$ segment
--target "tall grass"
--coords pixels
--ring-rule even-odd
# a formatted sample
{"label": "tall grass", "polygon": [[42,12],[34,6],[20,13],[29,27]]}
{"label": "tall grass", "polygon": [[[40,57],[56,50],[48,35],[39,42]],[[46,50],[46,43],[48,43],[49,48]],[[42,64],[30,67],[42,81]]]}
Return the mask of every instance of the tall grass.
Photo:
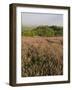
{"label": "tall grass", "polygon": [[21,68],[22,72],[21,73],[22,77],[26,77],[37,76],[41,76],[56,75],[62,75],[63,73],[63,46],[62,48],[63,44],[63,40],[62,37],[23,37],[22,35],[22,42],[21,57]]}

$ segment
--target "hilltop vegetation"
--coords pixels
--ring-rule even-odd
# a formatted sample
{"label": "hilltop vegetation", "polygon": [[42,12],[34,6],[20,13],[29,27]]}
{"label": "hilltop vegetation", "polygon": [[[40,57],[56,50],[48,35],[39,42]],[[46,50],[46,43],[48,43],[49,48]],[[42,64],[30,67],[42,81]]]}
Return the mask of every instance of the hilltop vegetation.
{"label": "hilltop vegetation", "polygon": [[22,36],[33,36],[31,37],[36,36],[43,36],[47,37],[56,36],[63,36],[63,27],[57,26],[44,26],[30,27],[23,27],[22,25]]}

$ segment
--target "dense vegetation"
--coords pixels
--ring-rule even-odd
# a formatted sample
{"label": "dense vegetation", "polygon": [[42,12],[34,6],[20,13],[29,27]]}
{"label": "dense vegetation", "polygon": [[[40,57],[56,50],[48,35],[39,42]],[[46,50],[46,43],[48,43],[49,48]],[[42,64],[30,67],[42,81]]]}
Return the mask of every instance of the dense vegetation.
{"label": "dense vegetation", "polygon": [[45,37],[52,36],[62,36],[63,34],[63,27],[57,26],[45,26],[31,27],[23,27],[22,25],[22,36],[47,36]]}
{"label": "dense vegetation", "polygon": [[22,62],[21,67],[21,71],[22,71],[21,73],[22,77],[38,76],[42,76],[55,75],[62,75],[63,73],[63,48],[62,50],[63,46],[63,41],[62,37],[22,37],[22,45],[21,43],[22,47],[21,54],[22,52],[21,56],[22,60],[21,58],[21,64]]}

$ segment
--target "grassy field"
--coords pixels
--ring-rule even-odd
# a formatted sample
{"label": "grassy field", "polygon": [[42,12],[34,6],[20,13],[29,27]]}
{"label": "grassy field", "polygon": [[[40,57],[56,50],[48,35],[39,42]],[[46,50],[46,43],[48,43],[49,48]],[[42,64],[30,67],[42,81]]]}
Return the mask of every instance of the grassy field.
{"label": "grassy field", "polygon": [[[22,46],[21,51],[21,71],[22,71],[21,73],[22,77],[26,77],[37,76],[41,76],[56,75],[62,75],[63,73],[63,39],[62,35],[59,35],[63,33],[61,31],[60,34],[58,33],[59,36],[55,36],[55,35],[51,33],[49,37],[48,36],[44,37],[46,36],[43,37],[43,34],[39,35],[35,36],[37,35],[32,36],[34,35],[27,36],[29,35],[28,33],[27,35],[22,32],[21,45],[22,45],[21,48]],[[45,32],[44,35],[46,34]],[[24,36],[25,34],[26,36]]]}

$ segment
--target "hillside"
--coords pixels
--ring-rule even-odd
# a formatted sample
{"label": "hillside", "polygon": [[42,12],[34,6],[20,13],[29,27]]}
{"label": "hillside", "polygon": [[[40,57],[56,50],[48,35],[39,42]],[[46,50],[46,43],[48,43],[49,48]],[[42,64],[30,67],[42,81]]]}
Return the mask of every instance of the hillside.
{"label": "hillside", "polygon": [[33,27],[29,28],[31,27],[22,27],[22,36],[44,36],[42,37],[46,36],[45,37],[58,36],[63,36],[63,27],[55,26],[39,26],[35,27],[31,28]]}

